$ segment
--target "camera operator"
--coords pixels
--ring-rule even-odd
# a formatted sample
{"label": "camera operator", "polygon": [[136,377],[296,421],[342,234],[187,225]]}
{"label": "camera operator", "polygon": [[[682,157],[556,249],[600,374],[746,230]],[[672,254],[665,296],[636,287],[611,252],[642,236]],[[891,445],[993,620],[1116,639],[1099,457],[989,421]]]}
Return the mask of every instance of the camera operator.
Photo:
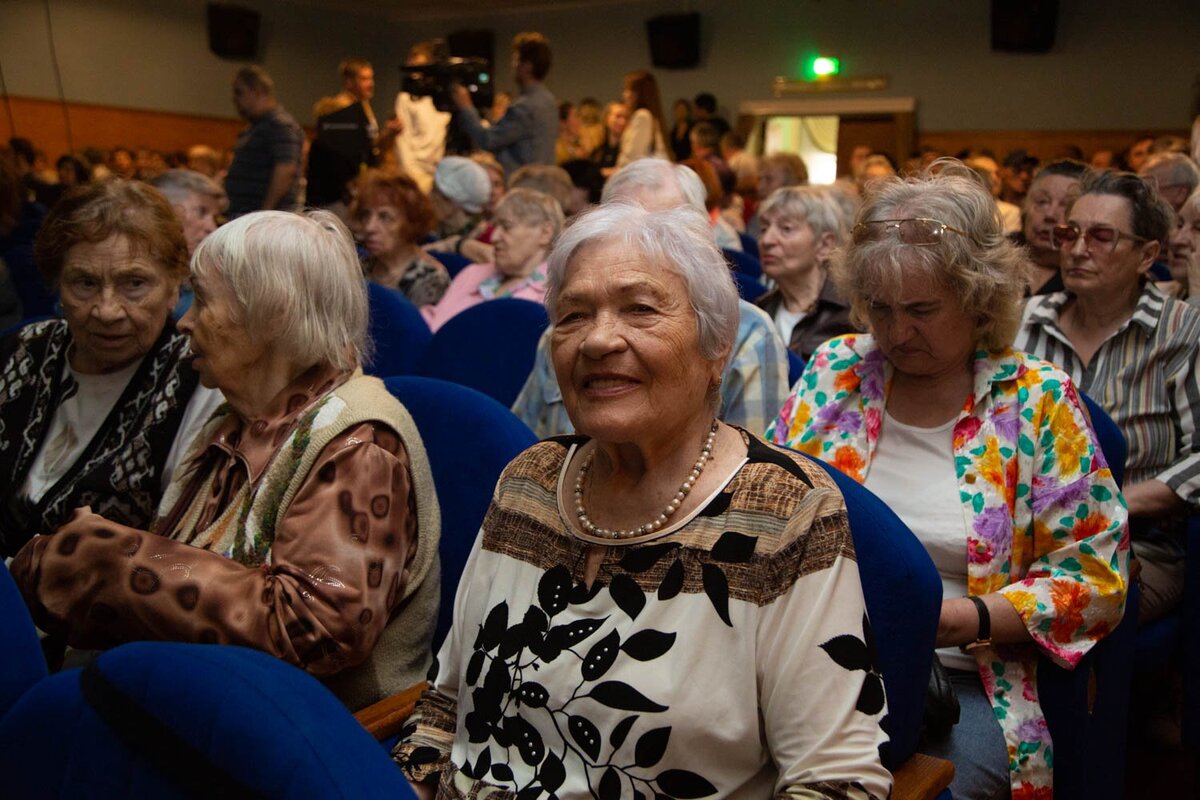
{"label": "camera operator", "polygon": [[[429,194],[433,184],[433,177],[437,166],[445,154],[447,129],[452,114],[437,109],[433,96],[416,96],[402,90],[396,97],[395,112],[400,129],[394,141],[397,165],[415,181],[424,193]],[[444,40],[437,39],[418,43],[409,50],[406,67],[419,67],[446,61],[448,57]]]}
{"label": "camera operator", "polygon": [[489,128],[485,128],[467,89],[461,86],[454,86],[452,97],[456,106],[455,120],[476,148],[491,151],[510,174],[526,164],[554,164],[558,122],[557,102],[554,96],[542,83],[551,66],[551,52],[547,39],[539,33],[520,33],[513,40],[513,71],[520,92],[503,117]]}

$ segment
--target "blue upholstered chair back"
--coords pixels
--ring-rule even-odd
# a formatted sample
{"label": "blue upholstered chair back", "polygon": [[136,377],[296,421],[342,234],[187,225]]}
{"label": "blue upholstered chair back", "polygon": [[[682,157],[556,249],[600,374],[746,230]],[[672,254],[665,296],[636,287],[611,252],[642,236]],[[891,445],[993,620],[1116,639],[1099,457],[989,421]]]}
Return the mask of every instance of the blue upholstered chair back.
{"label": "blue upholstered chair back", "polygon": [[739,239],[742,245],[744,252],[756,258],[760,258],[759,242],[753,237],[746,233],[739,233]]}
{"label": "blue upholstered chair back", "polygon": [[379,377],[412,374],[416,371],[419,360],[432,339],[432,333],[417,309],[401,292],[368,281],[369,317],[369,334],[373,347],[373,352],[363,365],[364,372]]}
{"label": "blue upholstered chair back", "polygon": [[420,432],[428,455],[441,510],[442,526],[439,553],[441,564],[441,606],[434,638],[434,651],[438,649],[452,622],[454,598],[461,573],[491,500],[493,490],[502,470],[515,456],[535,443],[536,438],[526,425],[507,408],[475,390],[439,380],[415,377],[388,378],[384,384],[407,408]]}
{"label": "blue upholstered chair back", "polygon": [[421,359],[416,374],[449,381],[475,389],[493,398],[506,407],[511,407],[533,366],[538,340],[548,324],[545,308],[539,303],[513,298],[501,298],[484,302],[467,309],[450,319],[436,332]]}
{"label": "blue upholstered chair back", "polygon": [[35,627],[25,604],[6,566],[0,561],[0,719],[23,693],[47,675],[47,667]]}
{"label": "blue upholstered chair back", "polygon": [[453,278],[463,269],[471,263],[470,259],[458,253],[449,252],[429,251],[429,254],[441,262],[449,274]]}
{"label": "blue upholstered chair back", "polygon": [[1127,456],[1127,444],[1121,430],[1103,408],[1087,395],[1080,391],[1079,396],[1090,416],[1093,430],[1102,452],[1118,486],[1122,487],[1125,464]]}
{"label": "blue upholstered chair back", "polygon": [[883,724],[891,739],[883,753],[885,767],[895,769],[917,750],[942,598],[942,582],[924,547],[885,503],[860,484],[831,466],[813,459],[829,473],[845,497],[866,602],[887,694],[888,714]]}
{"label": "blue upholstered chair back", "polygon": [[69,670],[45,679],[27,692],[0,722],[0,768],[7,798],[154,798],[158,800],[202,796],[306,799],[369,798],[396,800],[415,796],[400,772],[352,714],[315,678],[264,652],[235,647],[140,641],[108,651],[86,670]]}
{"label": "blue upholstered chair back", "polygon": [[[1118,800],[1125,796],[1125,768],[1130,689],[1132,679],[1140,593],[1136,585],[1131,585],[1127,599],[1125,616],[1119,626],[1091,650],[1074,670],[1065,670],[1043,656],[1038,659],[1038,693],[1054,746],[1055,797],[1070,800],[1077,798]],[[1097,764],[1105,764],[1104,769],[1097,769]]]}
{"label": "blue upholstered chair back", "polygon": [[735,271],[756,279],[760,277],[762,273],[762,268],[759,259],[747,253],[726,248],[722,248],[722,252]]}
{"label": "blue upholstered chair back", "polygon": [[742,299],[752,303],[767,292],[767,287],[755,278],[740,272],[734,272],[733,275],[739,294]]}
{"label": "blue upholstered chair back", "polygon": [[794,386],[802,375],[807,363],[795,353],[789,349],[787,353],[788,363],[788,376],[789,386]]}

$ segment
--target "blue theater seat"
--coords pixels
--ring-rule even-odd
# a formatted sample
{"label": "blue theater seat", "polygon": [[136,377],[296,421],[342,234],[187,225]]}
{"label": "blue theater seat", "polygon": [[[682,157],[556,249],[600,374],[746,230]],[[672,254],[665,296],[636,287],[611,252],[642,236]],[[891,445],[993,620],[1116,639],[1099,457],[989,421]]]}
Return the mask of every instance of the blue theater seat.
{"label": "blue theater seat", "polygon": [[69,670],[47,678],[25,693],[0,723],[0,771],[4,776],[4,796],[16,798],[128,798],[245,797],[326,800],[372,798],[399,800],[415,796],[401,773],[351,714],[316,678],[268,654],[240,647],[140,641],[105,652],[89,668]]}

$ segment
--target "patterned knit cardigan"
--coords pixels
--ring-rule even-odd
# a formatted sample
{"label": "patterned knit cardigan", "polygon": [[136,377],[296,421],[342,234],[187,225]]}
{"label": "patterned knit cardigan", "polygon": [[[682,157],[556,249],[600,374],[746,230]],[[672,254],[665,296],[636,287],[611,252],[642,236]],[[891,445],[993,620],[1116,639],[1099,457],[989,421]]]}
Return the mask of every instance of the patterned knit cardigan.
{"label": "patterned knit cardigan", "polygon": [[[276,521],[285,517],[290,505],[325,446],[338,435],[366,421],[382,421],[402,437],[409,458],[418,517],[418,542],[408,581],[397,607],[404,610],[389,622],[368,659],[325,679],[326,685],[351,709],[361,708],[422,680],[431,663],[431,637],[437,618],[440,593],[438,558],[440,512],[427,456],[419,433],[408,411],[389,394],[380,380],[357,373],[313,406],[277,452],[258,483],[244,485],[225,511],[206,529],[192,537],[207,494],[199,491],[174,529],[159,532],[177,541],[187,541],[251,566],[270,564]],[[178,471],[159,506],[160,520],[175,506],[191,480],[187,470]],[[221,407],[198,436],[184,463],[201,454],[229,412],[228,406]]]}

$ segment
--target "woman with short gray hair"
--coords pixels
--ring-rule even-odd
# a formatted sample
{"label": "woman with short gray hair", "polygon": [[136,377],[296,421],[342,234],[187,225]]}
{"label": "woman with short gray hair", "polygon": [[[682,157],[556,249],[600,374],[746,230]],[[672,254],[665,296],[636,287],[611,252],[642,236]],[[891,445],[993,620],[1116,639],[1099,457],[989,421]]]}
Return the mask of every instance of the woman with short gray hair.
{"label": "woman with short gray hair", "polygon": [[247,214],[222,227],[202,243],[191,263],[196,299],[178,326],[190,339],[194,367],[204,385],[221,389],[227,401],[203,428],[167,490],[151,532],[121,526],[83,508],[55,534],[36,538],[18,554],[11,568],[40,626],[78,647],[96,648],[145,639],[234,644],[262,649],[322,677],[347,705],[356,710],[418,681],[426,672],[439,592],[436,563],[439,511],[422,442],[408,414],[377,379],[363,376],[358,366],[365,346],[367,307],[365,287],[348,230],[328,211],[302,215],[266,211]]}
{"label": "woman with short gray hair", "polygon": [[550,259],[548,290],[552,357],[564,403],[578,436],[550,438],[521,454],[503,473],[459,588],[453,626],[395,757],[421,797],[469,796],[536,786],[565,800],[640,796],[751,798],[798,796],[884,798],[892,781],[879,759],[885,701],[874,666],[832,656],[821,647],[838,637],[870,640],[844,503],[831,478],[818,466],[715,419],[718,390],[737,326],[737,294],[704,214],[686,207],[657,212],[615,201],[583,214],[562,234]]}
{"label": "woman with short gray hair", "polygon": [[828,276],[829,259],[845,238],[846,230],[841,211],[828,187],[808,186],[793,186],[779,189],[769,196],[758,211],[763,233],[760,239],[760,254],[764,274],[774,280],[776,287],[754,302],[775,320],[778,332],[791,352],[806,362],[821,343],[833,337],[854,331],[847,304]]}
{"label": "woman with short gray hair", "polygon": [[551,245],[563,226],[565,216],[557,200],[545,193],[526,188],[517,188],[509,191],[498,203],[493,218],[493,263],[469,265],[457,274],[438,303],[421,307],[422,314],[432,330],[436,331],[452,317],[486,300],[509,297],[541,303],[544,297],[546,278],[545,260]]}
{"label": "woman with short gray hair", "polygon": [[703,216],[688,208],[679,208],[650,215],[639,205],[619,202],[607,206],[605,214],[590,214],[582,217],[563,232],[548,259],[546,305],[550,319],[554,319],[569,264],[581,248],[603,241],[620,243],[636,252],[644,260],[677,273],[685,285],[687,299],[696,315],[700,350],[703,357],[712,359],[731,348],[736,334],[739,316],[736,290],[733,286],[727,262],[713,242],[711,230]]}

